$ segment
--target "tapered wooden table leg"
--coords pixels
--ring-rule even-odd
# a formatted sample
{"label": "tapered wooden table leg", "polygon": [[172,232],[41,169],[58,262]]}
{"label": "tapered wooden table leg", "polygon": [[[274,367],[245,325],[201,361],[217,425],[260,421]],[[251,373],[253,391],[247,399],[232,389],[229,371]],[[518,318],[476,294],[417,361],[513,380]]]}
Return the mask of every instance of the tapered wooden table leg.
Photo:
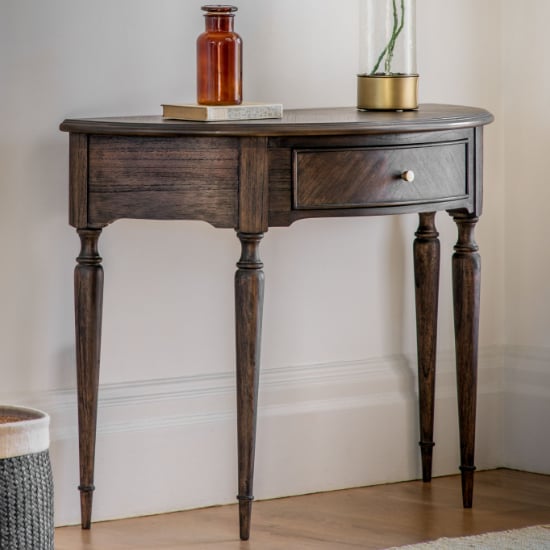
{"label": "tapered wooden table leg", "polygon": [[243,247],[235,278],[236,324],[237,398],[238,433],[238,488],[240,535],[241,540],[248,540],[250,535],[252,500],[253,502],[253,482],[259,372],[262,317],[264,286],[264,276],[259,255],[259,243],[264,235],[237,233]]}
{"label": "tapered wooden table leg", "polygon": [[434,443],[433,437],[436,359],[438,302],[440,261],[440,245],[435,224],[435,213],[420,213],[419,225],[414,244],[414,255],[415,277],[417,340],[420,428],[420,444],[422,463],[422,475],[425,482],[431,481],[432,472],[432,459]]}
{"label": "tapered wooden table leg", "polygon": [[480,284],[481,263],[477,245],[474,239],[474,232],[478,217],[455,214],[454,218],[458,228],[458,239],[453,257],[453,286],[458,399],[461,460],[460,468],[462,477],[463,504],[465,508],[471,508],[473,499],[475,435],[477,380]]}
{"label": "tapered wooden table leg", "polygon": [[91,525],[92,506],[94,486],[94,464],[100,356],[103,283],[103,270],[101,266],[101,258],[98,253],[98,240],[101,230],[83,229],[78,230],[81,241],[81,250],[74,273],[75,291],[75,312],[78,408],[79,430],[80,475],[81,509],[82,529],[89,529]]}

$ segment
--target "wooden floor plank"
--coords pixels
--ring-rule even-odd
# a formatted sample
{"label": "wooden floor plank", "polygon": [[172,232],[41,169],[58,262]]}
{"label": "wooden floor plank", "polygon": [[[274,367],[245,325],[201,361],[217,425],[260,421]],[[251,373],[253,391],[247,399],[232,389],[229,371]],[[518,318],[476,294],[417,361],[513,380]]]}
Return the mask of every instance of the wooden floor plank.
{"label": "wooden floor plank", "polygon": [[170,550],[200,549],[209,550],[375,550],[434,539],[444,536],[455,537],[550,523],[550,477],[508,470],[496,470],[476,473],[474,509],[465,510],[461,507],[460,480],[457,476],[436,478],[429,485],[418,481],[302,496],[254,503],[251,541],[242,544],[238,539],[236,506],[217,507],[163,515],[94,524],[90,531],[83,531],[77,526],[56,529],[56,550],[136,550],[147,549]]}

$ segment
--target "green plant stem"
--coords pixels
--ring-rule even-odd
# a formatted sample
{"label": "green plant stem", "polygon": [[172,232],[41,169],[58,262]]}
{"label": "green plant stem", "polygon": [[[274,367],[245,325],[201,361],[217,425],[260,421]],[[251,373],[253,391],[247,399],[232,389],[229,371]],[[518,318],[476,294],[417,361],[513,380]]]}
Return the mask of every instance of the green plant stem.
{"label": "green plant stem", "polygon": [[392,0],[393,8],[393,26],[392,33],[387,45],[381,53],[371,73],[372,74],[376,74],[385,56],[385,74],[391,74],[391,65],[397,40],[404,27],[405,11],[405,7],[404,0],[401,0],[401,22],[399,19],[397,4],[396,0]]}

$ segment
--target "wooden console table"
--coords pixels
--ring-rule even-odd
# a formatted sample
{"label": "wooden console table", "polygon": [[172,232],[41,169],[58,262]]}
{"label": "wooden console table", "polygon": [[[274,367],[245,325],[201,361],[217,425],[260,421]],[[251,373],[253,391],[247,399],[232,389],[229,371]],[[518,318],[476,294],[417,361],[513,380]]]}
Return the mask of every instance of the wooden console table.
{"label": "wooden console table", "polygon": [[60,128],[70,133],[70,224],[77,229],[82,244],[75,271],[76,339],[80,453],[80,479],[82,528],[91,527],[102,308],[103,271],[97,243],[103,228],[118,219],[203,220],[219,228],[234,228],[243,248],[235,278],[236,322],[236,356],[239,478],[238,493],[241,539],[248,539],[250,531],[264,276],[259,250],[261,240],[270,226],[288,226],[297,219],[316,217],[367,216],[419,212],[419,225],[414,244],[421,445],[423,480],[431,480],[437,315],[439,276],[439,240],[434,222],[436,210],[450,212],[458,226],[458,239],[452,259],[463,503],[466,508],[472,506],[480,275],[480,258],[473,234],[482,206],[482,127],[492,121],[491,113],[476,108],[425,104],[416,112],[359,112],[354,108],[323,109],[286,111],[283,119],[252,121],[201,123],[163,120],[159,117],[142,117],[65,120]]}

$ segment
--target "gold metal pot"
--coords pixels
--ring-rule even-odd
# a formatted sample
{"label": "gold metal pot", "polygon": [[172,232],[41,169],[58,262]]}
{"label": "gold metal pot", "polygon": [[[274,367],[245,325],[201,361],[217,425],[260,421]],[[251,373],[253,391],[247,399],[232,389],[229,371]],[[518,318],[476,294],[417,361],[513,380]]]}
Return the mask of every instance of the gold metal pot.
{"label": "gold metal pot", "polygon": [[358,75],[357,102],[357,108],[361,110],[413,110],[418,108],[418,75]]}

